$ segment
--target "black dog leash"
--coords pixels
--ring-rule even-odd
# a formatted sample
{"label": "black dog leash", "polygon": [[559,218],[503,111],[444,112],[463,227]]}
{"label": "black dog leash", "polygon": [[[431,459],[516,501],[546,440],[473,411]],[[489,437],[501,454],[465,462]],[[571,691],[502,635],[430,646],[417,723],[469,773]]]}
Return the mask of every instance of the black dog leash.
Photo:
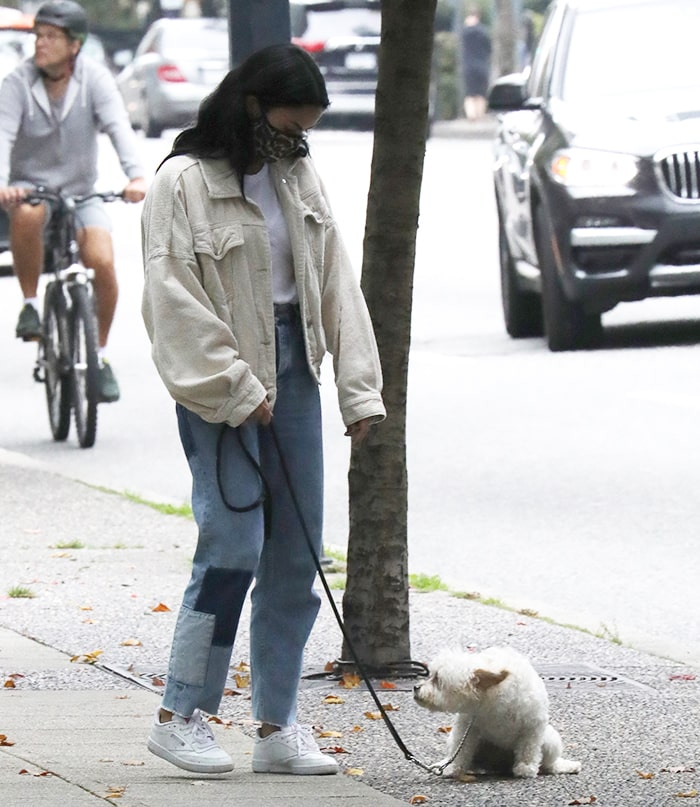
{"label": "black dog leash", "polygon": [[[379,698],[367,672],[356,651],[345,626],[325,576],[320,559],[312,541],[296,495],[289,471],[274,426],[270,422],[269,427],[294,508],[318,574],[345,642],[352,656],[356,667],[396,744],[403,754],[406,760],[415,764],[428,773],[441,776],[448,765],[452,763],[463,747],[471,727],[470,723],[454,753],[450,758],[438,764],[428,765],[417,758],[407,747],[387,713]],[[223,423],[217,440],[216,455],[216,477],[220,495],[225,506],[230,510],[237,513],[248,512],[258,507],[263,507],[265,530],[265,538],[269,537],[269,531],[271,500],[270,489],[259,463],[246,446],[237,427],[232,429],[246,458],[259,477],[261,486],[257,498],[252,502],[242,505],[236,505],[228,501],[224,490],[221,471],[221,458],[224,438],[230,427]]]}
{"label": "black dog leash", "polygon": [[318,574],[345,642],[353,658],[355,664],[394,741],[403,754],[406,760],[415,764],[426,772],[441,776],[448,765],[452,763],[463,747],[471,727],[470,723],[455,752],[450,758],[439,764],[428,765],[417,758],[407,747],[387,713],[376,692],[368,674],[355,649],[347,631],[327,581],[317,552],[313,544],[292,483],[291,476],[278,440],[274,427],[271,422],[269,427],[293,504]]}

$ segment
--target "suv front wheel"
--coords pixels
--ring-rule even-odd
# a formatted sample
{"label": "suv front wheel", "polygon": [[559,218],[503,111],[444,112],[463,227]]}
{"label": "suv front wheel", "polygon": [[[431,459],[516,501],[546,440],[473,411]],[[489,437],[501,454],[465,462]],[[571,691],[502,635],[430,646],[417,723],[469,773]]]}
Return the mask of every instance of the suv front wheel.
{"label": "suv front wheel", "polygon": [[536,245],[541,275],[543,315],[545,332],[549,349],[553,351],[563,351],[574,350],[590,345],[601,333],[601,320],[599,314],[587,314],[582,305],[567,298],[557,271],[557,265],[552,244],[554,236],[549,222],[542,206],[536,209],[535,217],[536,227]]}
{"label": "suv front wheel", "polygon": [[507,333],[513,338],[521,338],[542,336],[543,332],[542,307],[540,296],[532,292],[525,292],[520,289],[512,256],[503,224],[499,215],[499,257],[501,280],[501,293],[503,313]]}

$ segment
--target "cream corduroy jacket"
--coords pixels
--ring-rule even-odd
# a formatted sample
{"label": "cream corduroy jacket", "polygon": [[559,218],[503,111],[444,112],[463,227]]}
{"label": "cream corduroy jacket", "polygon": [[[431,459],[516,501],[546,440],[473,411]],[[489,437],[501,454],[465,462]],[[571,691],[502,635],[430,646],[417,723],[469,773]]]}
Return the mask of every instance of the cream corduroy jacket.
{"label": "cream corduroy jacket", "polygon": [[[274,317],[269,240],[263,215],[255,204],[244,199],[238,180],[227,161],[176,156],[166,161],[157,173],[145,202],[142,219],[142,242],[145,272],[142,314],[152,345],[153,361],[172,398],[207,421],[239,426],[267,396],[274,407],[276,386]],[[376,343],[367,307],[315,168],[309,157],[280,161],[271,165],[272,176],[289,229],[309,370],[318,381],[324,354],[331,353],[341,414],[346,425],[368,417],[379,420],[386,416],[381,394],[382,375]]]}

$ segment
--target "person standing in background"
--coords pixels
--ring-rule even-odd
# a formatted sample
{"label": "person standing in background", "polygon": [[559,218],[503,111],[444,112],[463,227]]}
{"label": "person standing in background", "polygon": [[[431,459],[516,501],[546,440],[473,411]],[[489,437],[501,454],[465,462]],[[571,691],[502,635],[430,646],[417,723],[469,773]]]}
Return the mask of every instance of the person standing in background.
{"label": "person standing in background", "polygon": [[491,67],[491,38],[486,28],[481,21],[480,12],[477,7],[471,7],[468,11],[462,32],[461,42],[463,75],[465,91],[464,108],[467,120],[472,121],[480,120],[486,113],[486,96],[488,89]]}

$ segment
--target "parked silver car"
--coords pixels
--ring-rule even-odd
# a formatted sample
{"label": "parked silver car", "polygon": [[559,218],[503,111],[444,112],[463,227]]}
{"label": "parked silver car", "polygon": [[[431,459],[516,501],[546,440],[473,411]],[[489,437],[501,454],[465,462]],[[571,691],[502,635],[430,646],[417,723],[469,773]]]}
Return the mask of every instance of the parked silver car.
{"label": "parked silver car", "polygon": [[133,127],[143,129],[147,137],[159,137],[165,128],[179,128],[193,121],[202,100],[213,91],[229,69],[229,41],[227,20],[215,18],[164,18],[156,21],[150,26],[137,48],[133,59],[117,77],[117,83],[125,103]]}

